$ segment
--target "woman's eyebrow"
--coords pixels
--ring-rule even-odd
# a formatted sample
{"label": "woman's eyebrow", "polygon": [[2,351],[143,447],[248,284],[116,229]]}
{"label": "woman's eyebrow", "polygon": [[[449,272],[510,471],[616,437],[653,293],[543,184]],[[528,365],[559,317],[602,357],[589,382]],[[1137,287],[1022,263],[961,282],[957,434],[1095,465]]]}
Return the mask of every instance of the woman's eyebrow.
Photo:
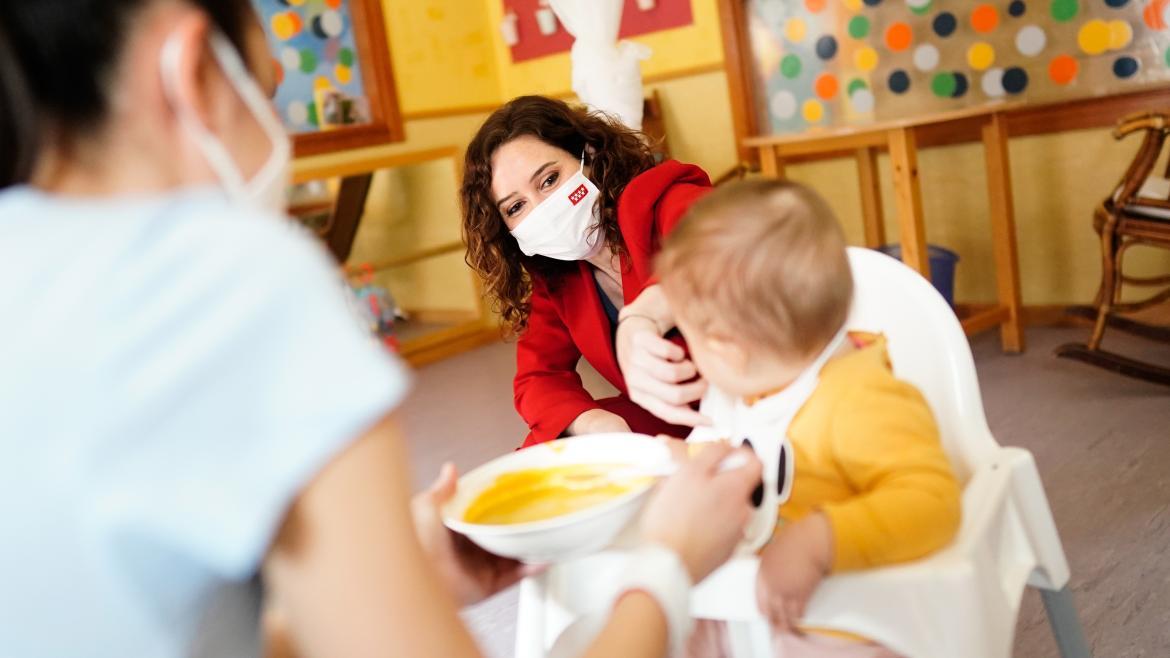
{"label": "woman's eyebrow", "polygon": [[549,161],[539,167],[535,172],[530,179],[530,182],[534,182],[537,178],[541,176],[543,172],[551,166],[555,165],[557,163],[554,161]]}
{"label": "woman's eyebrow", "polygon": [[496,203],[499,210],[502,206],[505,205],[508,200],[517,195],[517,192],[513,192],[500,199]]}
{"label": "woman's eyebrow", "polygon": [[[533,182],[538,178],[550,167],[555,165],[557,161],[549,161],[540,166],[530,178],[529,182]],[[510,199],[518,194],[517,192],[513,192],[499,199],[496,203],[498,207],[503,205]]]}

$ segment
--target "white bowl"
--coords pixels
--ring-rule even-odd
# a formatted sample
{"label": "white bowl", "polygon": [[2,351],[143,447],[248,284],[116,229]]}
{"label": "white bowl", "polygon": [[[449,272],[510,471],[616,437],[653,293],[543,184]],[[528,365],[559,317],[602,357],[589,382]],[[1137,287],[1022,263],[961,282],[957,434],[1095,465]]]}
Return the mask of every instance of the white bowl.
{"label": "white bowl", "polygon": [[501,474],[527,469],[576,464],[626,464],[653,467],[671,459],[669,449],[659,441],[647,435],[628,433],[608,433],[569,438],[538,445],[502,456],[471,471],[460,478],[456,496],[443,507],[442,514],[447,527],[466,536],[478,545],[491,553],[533,563],[551,563],[591,553],[609,546],[640,510],[653,484],[647,484],[606,502],[572,513],[540,521],[502,525],[489,525],[469,523],[463,520],[466,510],[484,490],[492,485]]}

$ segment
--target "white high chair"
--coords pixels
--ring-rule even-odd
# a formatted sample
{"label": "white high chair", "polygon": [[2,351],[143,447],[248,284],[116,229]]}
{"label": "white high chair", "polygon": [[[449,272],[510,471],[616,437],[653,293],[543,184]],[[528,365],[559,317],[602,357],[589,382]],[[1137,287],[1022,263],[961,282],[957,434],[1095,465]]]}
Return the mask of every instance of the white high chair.
{"label": "white high chair", "polygon": [[[1025,585],[1039,588],[1063,658],[1090,657],[1067,585],[1070,571],[1034,461],[1025,449],[999,447],[987,425],[970,347],[954,313],[927,280],[892,258],[870,250],[851,248],[849,253],[855,284],[855,298],[848,324],[849,329],[885,333],[896,375],[922,390],[939,424],[943,445],[964,485],[961,526],[952,546],[923,560],[884,568],[831,576],[816,590],[802,622],[805,626],[846,631],[868,637],[909,658],[1003,658],[1010,657],[1018,610]],[[598,627],[611,600],[606,584],[620,568],[621,551],[613,550],[557,566],[521,584],[516,657],[525,658],[565,655],[569,644],[579,646],[592,629],[575,625],[570,638],[557,639],[575,620],[592,618]],[[765,658],[773,656],[770,629],[758,610],[754,593],[758,560],[753,557],[732,560],[693,589],[691,607],[694,617],[728,621],[733,656]]]}

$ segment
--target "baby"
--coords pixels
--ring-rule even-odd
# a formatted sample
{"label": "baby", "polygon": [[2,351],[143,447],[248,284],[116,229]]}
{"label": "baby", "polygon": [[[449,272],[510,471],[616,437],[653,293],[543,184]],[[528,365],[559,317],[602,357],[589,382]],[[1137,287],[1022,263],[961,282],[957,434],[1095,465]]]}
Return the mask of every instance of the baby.
{"label": "baby", "polygon": [[[912,560],[941,549],[951,541],[960,523],[960,491],[929,408],[919,391],[892,375],[884,337],[844,331],[854,288],[842,232],[825,201],[809,189],[790,182],[756,180],[720,188],[696,204],[666,242],[657,263],[660,280],[697,369],[710,385],[699,410],[715,424],[695,431],[688,440],[749,440],[768,466],[762,500],[780,502],[779,519],[763,528],[757,602],[776,630],[777,653],[783,656],[893,656],[888,650],[862,639],[800,627],[806,604],[825,575]],[[702,623],[690,649],[696,656],[720,655],[722,628]]]}

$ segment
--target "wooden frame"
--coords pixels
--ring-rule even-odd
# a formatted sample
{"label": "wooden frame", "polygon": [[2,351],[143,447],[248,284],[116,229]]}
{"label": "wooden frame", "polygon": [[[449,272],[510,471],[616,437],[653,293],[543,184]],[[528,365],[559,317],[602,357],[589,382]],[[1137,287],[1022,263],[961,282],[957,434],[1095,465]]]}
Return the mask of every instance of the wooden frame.
{"label": "wooden frame", "polygon": [[294,155],[300,157],[403,141],[405,136],[401,112],[399,107],[381,0],[348,0],[362,74],[363,86],[369,101],[371,119],[370,123],[294,135]]}
{"label": "wooden frame", "polygon": [[[1170,85],[1157,88],[1100,97],[1091,97],[1041,104],[1022,104],[1005,113],[1008,136],[1016,137],[1112,126],[1122,116],[1151,108],[1170,107]],[[757,116],[758,101],[753,73],[754,63],[751,55],[745,10],[745,0],[718,0],[724,48],[724,69],[727,77],[736,142],[741,159],[755,163],[759,150],[744,144],[745,140],[765,136]],[[964,131],[958,126],[935,117],[917,117],[916,122],[925,125],[918,132],[918,148],[979,141],[983,138],[978,129]],[[867,132],[871,126],[860,124],[854,127]],[[824,150],[817,149],[818,159]],[[842,148],[842,155],[846,155],[847,148]],[[981,111],[991,111],[990,106]],[[980,108],[968,108],[979,112]],[[803,135],[790,135],[797,138]]]}

